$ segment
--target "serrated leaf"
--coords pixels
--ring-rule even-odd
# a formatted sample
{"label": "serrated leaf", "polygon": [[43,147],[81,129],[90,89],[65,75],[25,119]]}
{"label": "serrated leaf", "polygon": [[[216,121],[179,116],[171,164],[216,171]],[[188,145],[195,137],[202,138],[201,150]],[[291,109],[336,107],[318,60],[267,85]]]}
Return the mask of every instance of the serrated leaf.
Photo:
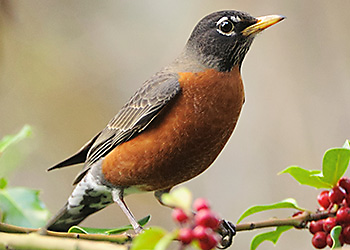
{"label": "serrated leaf", "polygon": [[0,140],[0,154],[8,147],[12,144],[13,144],[21,140],[30,136],[31,134],[31,128],[29,125],[25,125],[17,134],[12,135],[8,135],[4,137]]}
{"label": "serrated leaf", "polygon": [[340,233],[341,235],[342,227],[340,226],[336,226],[331,230],[330,234],[333,241],[333,244],[331,249],[340,248],[342,247],[339,239]]}
{"label": "serrated leaf", "polygon": [[33,228],[38,228],[44,226],[48,218],[49,214],[43,203],[38,199],[39,191],[20,187],[14,188],[8,188],[0,190],[0,209],[2,212],[3,222],[14,225],[19,226]]}
{"label": "serrated leaf", "polygon": [[350,149],[350,144],[349,140],[346,140],[343,146],[343,148]]}
{"label": "serrated leaf", "polygon": [[192,193],[187,188],[183,187],[180,187],[175,189],[169,193],[166,193],[162,195],[161,199],[164,204],[169,206],[171,207],[175,207],[183,209],[186,213],[191,213],[192,195]]}
{"label": "serrated leaf", "polygon": [[273,242],[271,243],[276,244],[278,240],[282,233],[293,228],[293,226],[278,226],[275,231],[268,232],[256,235],[253,239],[251,243],[250,249],[253,250],[255,250],[262,242],[267,241],[267,240]]}
{"label": "serrated leaf", "polygon": [[7,184],[7,180],[4,178],[0,178],[0,189],[2,189],[6,188]]}
{"label": "serrated leaf", "polygon": [[336,185],[338,181],[344,174],[348,167],[350,158],[350,149],[344,148],[332,148],[334,149],[330,149],[324,154],[323,161],[322,172],[322,176],[320,177],[321,181],[331,185],[332,187]]}
{"label": "serrated leaf", "polygon": [[263,205],[259,205],[253,206],[247,209],[240,217],[237,222],[237,224],[242,221],[246,217],[256,213],[268,210],[284,208],[291,208],[299,210],[304,211],[305,209],[298,206],[296,201],[294,199],[290,198],[289,198],[273,204]]}
{"label": "serrated leaf", "polygon": [[[68,233],[72,233],[89,234],[102,234],[107,235],[116,234],[120,234],[126,231],[134,229],[133,228],[130,224],[122,227],[112,229],[108,229],[94,228],[88,227],[72,226],[68,231]],[[151,217],[150,215],[147,216],[138,221],[138,223],[142,226],[146,225],[149,221]]]}
{"label": "serrated leaf", "polygon": [[177,238],[178,232],[178,230],[171,232],[167,234],[159,240],[154,249],[155,250],[166,250],[172,241]]}
{"label": "serrated leaf", "polygon": [[159,227],[154,227],[145,230],[135,238],[134,237],[133,243],[130,250],[153,250],[159,241],[165,236],[167,232],[163,229]]}
{"label": "serrated leaf", "polygon": [[332,187],[329,183],[324,183],[326,182],[322,181],[319,175],[321,175],[321,171],[317,170],[310,170],[304,169],[298,166],[289,166],[284,170],[279,173],[280,174],[286,173],[290,174],[293,178],[301,184],[311,186],[318,189],[323,188],[324,188],[328,189]]}

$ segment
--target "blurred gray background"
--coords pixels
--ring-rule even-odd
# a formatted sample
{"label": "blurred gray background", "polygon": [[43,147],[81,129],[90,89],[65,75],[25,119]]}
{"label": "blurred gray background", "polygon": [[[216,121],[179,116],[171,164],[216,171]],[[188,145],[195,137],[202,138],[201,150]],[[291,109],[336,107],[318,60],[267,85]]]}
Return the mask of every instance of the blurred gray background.
{"label": "blurred gray background", "polygon": [[[57,1],[34,0],[30,1],[1,1],[0,45],[0,137],[17,131],[25,124],[33,125],[34,135],[6,152],[0,162],[3,174],[7,175],[12,186],[25,186],[41,190],[41,197],[53,214],[66,202],[72,188],[71,184],[80,166],[47,173],[46,169],[74,152],[106,125],[142,82],[174,58],[182,49],[193,27],[204,16],[217,10],[228,9],[244,10],[254,15],[281,14],[287,16],[286,20],[258,36],[244,62],[242,70],[246,93],[246,101],[237,127],[227,146],[209,170],[184,185],[192,190],[195,197],[207,197],[221,216],[235,222],[241,213],[251,205],[271,203],[290,197],[296,198],[300,206],[313,209],[317,207],[316,197],[319,191],[306,186],[300,186],[288,175],[277,176],[278,172],[290,165],[296,164],[309,169],[320,169],[323,155],[328,148],[340,146],[349,138],[350,52],[350,40],[349,19],[350,1],[305,0],[225,1],[193,0],[172,1],[168,0],[103,1],[82,0],[76,1]],[[175,226],[170,217],[170,210],[160,206],[151,194],[141,194],[127,197],[126,201],[138,218],[152,213],[151,225],[159,225],[171,230]],[[83,226],[112,227],[129,223],[117,206],[113,205],[87,219]],[[311,234],[293,229],[281,237],[276,249],[311,249]],[[247,249],[255,232],[238,233],[233,249]],[[255,221],[269,218],[273,216],[286,217],[292,214],[292,210],[269,212],[250,217],[245,221]],[[264,243],[259,249],[272,249],[272,243]]]}

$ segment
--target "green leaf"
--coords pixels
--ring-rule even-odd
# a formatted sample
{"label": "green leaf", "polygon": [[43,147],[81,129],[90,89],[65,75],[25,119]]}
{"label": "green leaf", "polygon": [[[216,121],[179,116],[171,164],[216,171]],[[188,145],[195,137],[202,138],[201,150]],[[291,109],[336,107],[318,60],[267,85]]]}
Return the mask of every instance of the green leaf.
{"label": "green leaf", "polygon": [[178,230],[171,232],[167,234],[159,240],[154,249],[155,250],[166,250],[172,241],[177,238],[178,232]]}
{"label": "green leaf", "polygon": [[350,158],[350,144],[347,139],[342,148],[335,148],[327,150],[323,158],[322,172],[317,170],[308,170],[301,168],[297,166],[290,166],[278,174],[287,173],[292,175],[300,184],[307,185],[317,188],[324,188],[329,189],[336,185],[338,181],[344,174],[348,167]]}
{"label": "green leaf", "polygon": [[343,146],[343,148],[350,149],[350,144],[349,140],[346,140]]}
{"label": "green leaf", "polygon": [[334,149],[330,149],[324,154],[323,161],[322,172],[322,176],[320,176],[321,181],[331,185],[332,187],[336,185],[338,181],[344,174],[349,164],[350,156],[350,149],[344,148],[332,148]]}
{"label": "green leaf", "polygon": [[247,209],[240,217],[237,222],[237,224],[242,221],[246,217],[256,213],[268,210],[284,208],[292,208],[303,211],[305,210],[297,205],[297,203],[294,199],[290,198],[286,199],[276,203],[267,205],[259,205],[253,206]]}
{"label": "green leaf", "polygon": [[145,230],[135,238],[134,237],[133,243],[130,250],[153,250],[159,241],[166,235],[166,231],[163,229],[158,227],[154,227]]}
{"label": "green leaf", "polygon": [[181,187],[175,189],[169,193],[166,193],[162,195],[161,199],[164,204],[169,206],[171,207],[175,207],[183,209],[186,213],[191,213],[192,195],[190,191],[186,188],[185,187]]}
{"label": "green leaf", "polygon": [[73,226],[69,228],[68,233],[72,233],[87,234],[104,234],[103,232],[101,233],[97,232],[100,230],[105,230],[103,229],[93,228],[89,228],[77,226]]}
{"label": "green leaf", "polygon": [[[89,234],[102,234],[107,235],[116,234],[120,234],[126,231],[134,229],[133,228],[130,224],[122,227],[112,229],[108,229],[94,228],[88,227],[72,226],[68,231],[68,233],[72,233]],[[147,216],[139,220],[138,223],[142,226],[146,225],[149,221],[151,217],[150,215]]]}
{"label": "green leaf", "polygon": [[321,171],[317,170],[307,170],[302,168],[298,166],[289,166],[284,170],[279,173],[280,174],[286,173],[290,174],[293,178],[301,184],[304,185],[308,185],[317,188],[317,189],[324,188],[328,189],[332,187],[333,186],[328,183],[324,183],[326,182],[322,181],[320,176],[317,176],[321,174]]}
{"label": "green leaf", "polygon": [[32,132],[31,128],[29,125],[25,125],[17,134],[13,135],[8,135],[4,137],[0,141],[0,155],[8,147],[12,144],[13,144],[21,140],[30,136]]}
{"label": "green leaf", "polygon": [[0,189],[2,189],[6,188],[7,184],[7,180],[4,178],[0,178]]}
{"label": "green leaf", "polygon": [[14,225],[19,226],[33,228],[38,228],[44,226],[49,216],[49,213],[42,202],[38,199],[39,191],[20,187],[14,188],[8,188],[0,190],[0,209],[2,212],[3,222]]}
{"label": "green leaf", "polygon": [[250,249],[253,250],[255,250],[262,242],[267,241],[267,240],[273,242],[271,243],[276,244],[278,240],[282,233],[293,228],[293,226],[278,226],[275,231],[268,232],[256,235],[253,239],[251,243]]}
{"label": "green leaf", "polygon": [[340,226],[336,226],[331,230],[330,234],[333,241],[333,244],[331,249],[340,248],[342,247],[339,239],[340,233],[341,235],[342,227]]}

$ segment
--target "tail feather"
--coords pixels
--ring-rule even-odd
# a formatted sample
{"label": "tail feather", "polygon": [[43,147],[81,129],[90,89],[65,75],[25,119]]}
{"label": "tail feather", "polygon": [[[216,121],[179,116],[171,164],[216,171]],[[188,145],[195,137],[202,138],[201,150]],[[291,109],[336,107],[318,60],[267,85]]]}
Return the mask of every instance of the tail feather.
{"label": "tail feather", "polygon": [[87,207],[83,207],[82,211],[77,213],[73,212],[73,211],[68,209],[68,203],[63,207],[62,207],[56,215],[49,221],[45,227],[47,230],[61,232],[66,232],[68,231],[70,227],[77,225],[90,215],[105,207],[107,205],[94,208]]}
{"label": "tail feather", "polygon": [[66,203],[64,207],[62,207],[56,215],[46,224],[45,228],[48,230],[62,232],[66,232],[70,229],[69,228],[75,225],[77,225],[89,215],[84,215],[80,214],[76,215],[69,213],[68,207],[68,203]]}
{"label": "tail feather", "polygon": [[58,213],[48,222],[45,228],[52,231],[67,231],[72,226],[77,225],[87,217],[91,214],[96,212],[104,208],[113,202],[111,194],[107,187],[97,183],[91,173],[90,171],[78,184],[73,191],[67,202],[64,207],[60,209]]}

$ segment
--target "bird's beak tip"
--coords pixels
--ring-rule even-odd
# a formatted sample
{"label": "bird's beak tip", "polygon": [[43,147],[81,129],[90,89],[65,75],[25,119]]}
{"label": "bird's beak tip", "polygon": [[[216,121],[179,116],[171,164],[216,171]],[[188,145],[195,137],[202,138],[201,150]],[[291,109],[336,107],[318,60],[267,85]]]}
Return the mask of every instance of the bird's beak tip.
{"label": "bird's beak tip", "polygon": [[256,34],[264,30],[269,27],[278,23],[285,19],[286,19],[286,17],[282,15],[266,15],[268,16],[263,16],[256,18],[257,20],[258,21],[254,24],[249,26],[242,31],[242,33],[244,36],[248,36],[254,34]]}

